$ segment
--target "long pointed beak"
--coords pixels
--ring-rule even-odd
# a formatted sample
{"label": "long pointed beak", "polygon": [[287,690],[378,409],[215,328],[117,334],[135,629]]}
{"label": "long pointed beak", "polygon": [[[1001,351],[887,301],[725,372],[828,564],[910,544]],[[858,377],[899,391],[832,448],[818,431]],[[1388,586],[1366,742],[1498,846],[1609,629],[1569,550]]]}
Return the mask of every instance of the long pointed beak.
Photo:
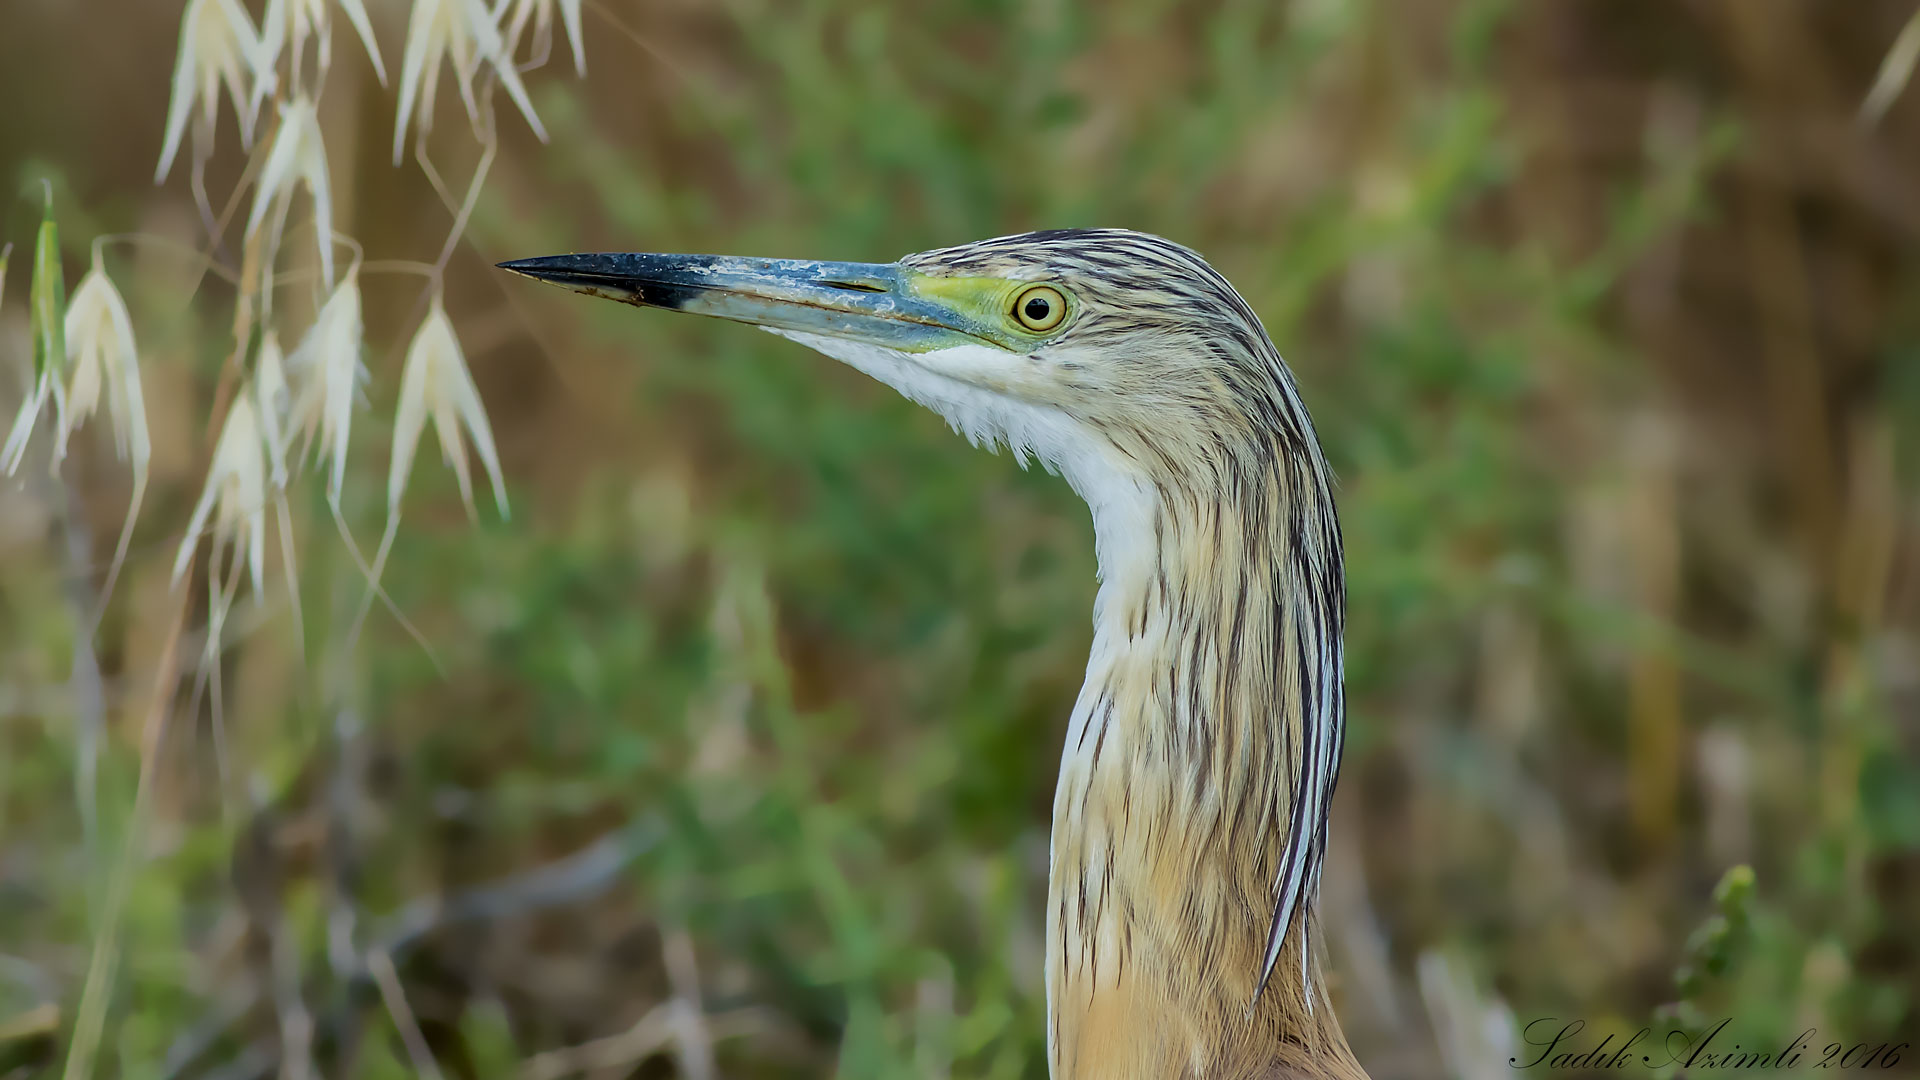
{"label": "long pointed beak", "polygon": [[863,342],[907,352],[922,352],[985,339],[958,312],[914,294],[908,272],[896,265],[678,254],[584,253],[532,258],[500,263],[501,268],[589,295],[631,304],[712,316],[778,330]]}

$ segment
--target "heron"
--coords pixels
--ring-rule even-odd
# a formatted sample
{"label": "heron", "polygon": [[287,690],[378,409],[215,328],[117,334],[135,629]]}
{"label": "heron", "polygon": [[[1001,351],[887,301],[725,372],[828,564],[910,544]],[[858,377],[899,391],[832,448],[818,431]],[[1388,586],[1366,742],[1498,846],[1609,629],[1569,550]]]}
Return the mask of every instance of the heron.
{"label": "heron", "polygon": [[1053,805],[1046,926],[1047,1053],[1055,1080],[1365,1080],[1334,1014],[1318,942],[1317,900],[1345,725],[1343,678],[1344,568],[1331,476],[1295,379],[1248,302],[1195,251],[1160,237],[1123,229],[1062,229],[1020,234],[912,254],[886,264],[681,254],[585,253],[522,259],[500,267],[588,295],[752,324],[848,364],[934,411],[977,446],[1005,448],[1062,476],[1090,508],[1099,576],[1086,678],[1069,716]]}

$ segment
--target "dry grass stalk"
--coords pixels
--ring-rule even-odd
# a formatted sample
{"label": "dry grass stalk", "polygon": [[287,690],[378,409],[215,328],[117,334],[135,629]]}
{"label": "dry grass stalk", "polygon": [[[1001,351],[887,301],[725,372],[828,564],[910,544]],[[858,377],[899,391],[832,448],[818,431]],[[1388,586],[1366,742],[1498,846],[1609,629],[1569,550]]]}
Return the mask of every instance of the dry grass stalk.
{"label": "dry grass stalk", "polygon": [[[228,217],[252,182],[238,272],[203,259],[236,285],[230,359],[214,392],[205,477],[172,564],[174,617],[142,742],[134,819],[112,872],[65,1067],[70,1080],[92,1074],[118,965],[121,918],[132,877],[138,870],[159,745],[180,673],[176,660],[188,607],[184,585],[205,536],[209,620],[199,671],[221,733],[223,626],[243,583],[259,599],[265,586],[266,512],[276,510],[281,558],[297,637],[301,612],[288,492],[299,461],[318,455],[332,515],[375,595],[387,599],[353,543],[342,512],[353,414],[365,383],[359,256],[336,278],[334,221],[334,191],[317,104],[331,64],[331,26],[337,2],[384,84],[385,70],[363,0],[270,0],[257,30],[240,0],[186,0],[156,180],[165,180],[193,129],[193,190],[217,254]],[[96,241],[93,265],[67,302],[51,200],[34,251],[32,299],[36,381],[0,453],[0,467],[19,467],[40,413],[53,404],[56,465],[76,428],[104,408],[120,455],[131,464],[135,488],[101,604],[128,552],[152,457],[132,313],[109,277]],[[433,108],[432,81],[449,58],[484,152],[440,259],[430,271],[436,280],[464,229],[495,149],[487,95],[502,88],[540,131],[500,22],[515,17],[514,42],[526,25],[550,33],[551,5],[493,12],[477,0],[418,0],[394,140],[400,146],[411,123],[423,147]],[[409,463],[427,419],[432,418],[470,510],[472,486],[462,433],[472,442],[504,514],[506,491],[489,424],[449,320],[437,300],[416,339],[400,401],[405,441],[395,455]],[[280,265],[281,242],[297,192],[306,194],[316,241],[317,278],[327,297],[289,357],[280,351],[274,290],[301,275]],[[250,146],[257,115],[270,103],[279,119],[271,138],[251,159],[224,213],[216,215],[205,192],[203,164],[213,149],[222,97],[236,114],[243,144]],[[404,1034],[408,1029],[404,999],[388,960],[382,990]],[[577,1],[559,5],[583,70]],[[297,1022],[290,1024],[287,1066],[297,1075],[303,1055]],[[0,287],[4,287],[8,249],[0,252]]]}
{"label": "dry grass stalk", "polygon": [[383,950],[373,949],[366,956],[367,967],[377,984],[383,1001],[400,1035],[410,1061],[418,1075],[428,1080],[443,1080],[443,1075],[420,1029],[406,997],[390,955]]}

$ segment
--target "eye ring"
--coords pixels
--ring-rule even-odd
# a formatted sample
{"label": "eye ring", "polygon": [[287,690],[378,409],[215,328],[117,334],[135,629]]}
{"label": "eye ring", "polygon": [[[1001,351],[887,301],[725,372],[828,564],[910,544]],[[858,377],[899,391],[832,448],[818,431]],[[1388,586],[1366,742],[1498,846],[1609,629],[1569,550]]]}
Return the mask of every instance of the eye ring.
{"label": "eye ring", "polygon": [[1021,327],[1030,332],[1041,333],[1049,331],[1059,326],[1067,314],[1066,299],[1059,290],[1047,285],[1036,285],[1025,289],[1015,296],[1012,307],[1012,314]]}

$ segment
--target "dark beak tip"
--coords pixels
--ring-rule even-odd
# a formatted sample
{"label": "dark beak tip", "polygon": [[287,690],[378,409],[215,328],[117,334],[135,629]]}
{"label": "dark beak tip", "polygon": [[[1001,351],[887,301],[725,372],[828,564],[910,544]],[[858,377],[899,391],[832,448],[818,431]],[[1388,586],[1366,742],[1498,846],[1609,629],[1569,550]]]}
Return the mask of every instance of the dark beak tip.
{"label": "dark beak tip", "polygon": [[608,276],[603,268],[591,264],[591,258],[573,255],[550,255],[510,260],[497,263],[495,267],[533,280],[572,287],[588,283],[605,283]]}
{"label": "dark beak tip", "polygon": [[637,256],[613,253],[572,253],[515,259],[497,263],[498,268],[537,280],[572,287],[591,284],[621,286],[630,284],[638,276],[633,261]]}

